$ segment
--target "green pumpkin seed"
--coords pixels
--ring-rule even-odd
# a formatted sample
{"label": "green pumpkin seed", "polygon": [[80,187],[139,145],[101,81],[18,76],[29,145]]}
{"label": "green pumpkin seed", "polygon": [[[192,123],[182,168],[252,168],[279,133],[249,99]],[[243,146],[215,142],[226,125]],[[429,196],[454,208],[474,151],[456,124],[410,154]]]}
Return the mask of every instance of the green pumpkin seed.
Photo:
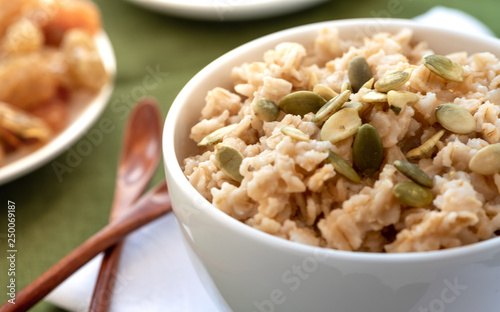
{"label": "green pumpkin seed", "polygon": [[363,56],[357,56],[350,60],[348,67],[348,75],[350,84],[353,92],[358,92],[361,87],[368,81],[372,78],[372,73],[369,65],[366,60]]}
{"label": "green pumpkin seed", "polygon": [[280,101],[279,106],[285,113],[290,114],[303,116],[309,113],[316,113],[326,102],[326,100],[316,93],[309,91],[298,91],[289,94],[283,97]]}
{"label": "green pumpkin seed", "polygon": [[475,172],[482,175],[491,175],[496,173],[500,173],[500,143],[496,143],[487,146],[479,150],[471,159],[469,163],[469,167],[471,171]]}
{"label": "green pumpkin seed", "polygon": [[413,104],[417,102],[418,102],[419,98],[417,94],[407,91],[398,91],[390,90],[387,94],[387,101],[390,107],[394,112],[397,116],[406,105]]}
{"label": "green pumpkin seed", "polygon": [[446,130],[442,129],[427,140],[421,145],[420,146],[409,151],[406,155],[406,157],[410,159],[423,158],[428,157],[437,143],[444,134]]}
{"label": "green pumpkin seed", "polygon": [[378,103],[387,102],[387,94],[375,91],[369,91],[367,92],[361,96],[361,100],[368,103]]}
{"label": "green pumpkin seed", "polygon": [[409,80],[413,69],[406,69],[398,71],[389,73],[380,78],[374,85],[375,89],[380,92],[387,92],[395,89],[401,86]]}
{"label": "green pumpkin seed", "polygon": [[310,141],[310,139],[308,135],[298,129],[295,128],[291,126],[285,126],[280,129],[283,134],[288,136],[294,139],[301,141],[306,141],[306,142]]}
{"label": "green pumpkin seed", "polygon": [[441,125],[446,129],[452,132],[459,134],[468,134],[476,130],[476,121],[473,115],[469,111],[462,107],[456,104],[446,103],[447,104],[442,104],[437,107],[435,113],[436,118]]}
{"label": "green pumpkin seed", "polygon": [[349,163],[343,159],[340,155],[337,154],[332,151],[328,151],[328,156],[327,161],[332,164],[336,172],[355,183],[360,183],[361,179],[359,176]]}
{"label": "green pumpkin seed", "polygon": [[440,55],[428,55],[423,57],[422,62],[430,71],[444,79],[450,81],[458,82],[462,82],[466,74],[462,66],[459,64],[444,56]]}
{"label": "green pumpkin seed", "polygon": [[426,187],[431,188],[434,186],[433,180],[422,170],[417,166],[407,161],[401,160],[396,160],[393,164],[399,171],[414,182]]}
{"label": "green pumpkin seed", "polygon": [[323,84],[316,84],[313,89],[313,92],[316,93],[328,101],[339,95],[333,90],[329,87]]}
{"label": "green pumpkin seed", "polygon": [[224,136],[232,132],[238,125],[239,124],[232,124],[216,130],[205,137],[198,143],[198,146],[204,146],[213,145],[218,143],[222,140]]}
{"label": "green pumpkin seed", "polygon": [[243,176],[240,173],[239,169],[242,162],[244,158],[238,150],[231,146],[222,144],[215,145],[215,160],[217,165],[224,173],[237,182],[241,182],[243,180]]}
{"label": "green pumpkin seed", "polygon": [[280,110],[279,108],[272,100],[264,98],[263,98],[255,100],[252,104],[252,108],[257,118],[264,121],[269,122],[274,121],[278,118]]}
{"label": "green pumpkin seed", "polygon": [[351,94],[351,91],[347,90],[346,90],[334,98],[329,101],[319,109],[313,119],[314,122],[321,123],[328,119],[329,117],[339,110],[342,105],[348,100]]}
{"label": "green pumpkin seed", "polygon": [[371,176],[378,171],[382,163],[384,153],[382,141],[376,129],[369,124],[364,124],[359,129],[353,143],[353,155],[354,165],[356,169],[366,176]]}
{"label": "green pumpkin seed", "polygon": [[350,101],[345,103],[344,103],[341,108],[351,108],[355,109],[359,113],[363,111],[366,107],[366,105],[360,102],[355,102],[357,101],[352,102]]}
{"label": "green pumpkin seed", "polygon": [[331,143],[335,143],[347,138],[355,134],[358,130],[362,123],[361,119],[358,114],[357,110],[350,108],[344,108],[346,109],[339,110],[328,119],[326,121],[322,127],[320,133],[320,139],[324,141],[330,141]]}
{"label": "green pumpkin seed", "polygon": [[346,81],[347,82],[343,82],[343,84],[341,86],[341,93],[347,90],[351,91],[352,93],[353,91],[352,87],[350,83]]}
{"label": "green pumpkin seed", "polygon": [[393,189],[393,193],[398,200],[405,205],[412,207],[425,207],[431,204],[433,200],[433,195],[431,191],[427,188],[421,186],[413,182],[405,181],[406,182],[401,182],[395,185]]}

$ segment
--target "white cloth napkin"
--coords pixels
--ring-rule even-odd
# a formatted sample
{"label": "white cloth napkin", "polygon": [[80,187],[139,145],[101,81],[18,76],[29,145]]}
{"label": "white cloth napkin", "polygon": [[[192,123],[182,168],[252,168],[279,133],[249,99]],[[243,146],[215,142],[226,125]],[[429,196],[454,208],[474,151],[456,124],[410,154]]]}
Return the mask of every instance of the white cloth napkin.
{"label": "white cloth napkin", "polygon": [[[181,233],[173,214],[169,214],[131,234],[126,241],[116,282],[111,312],[147,311],[152,312],[158,311],[207,312],[216,312],[220,310],[207,294],[204,289],[193,268],[182,240]],[[70,277],[49,295],[46,300],[62,308],[72,311],[87,311],[102,257],[98,256]],[[441,7],[435,7],[426,13],[415,18],[416,21],[429,25],[458,28],[464,31],[495,36],[488,28],[476,19],[458,10]]]}

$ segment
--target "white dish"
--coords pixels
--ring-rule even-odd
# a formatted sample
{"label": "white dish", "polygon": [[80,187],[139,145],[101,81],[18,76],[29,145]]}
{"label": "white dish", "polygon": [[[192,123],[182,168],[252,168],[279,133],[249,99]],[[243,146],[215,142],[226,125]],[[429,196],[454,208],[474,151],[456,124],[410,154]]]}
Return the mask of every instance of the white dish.
{"label": "white dish", "polygon": [[165,123],[163,142],[164,163],[174,211],[192,256],[193,263],[210,296],[218,302],[226,302],[233,311],[329,311],[334,307],[335,311],[441,311],[468,312],[478,308],[482,311],[497,311],[500,271],[500,237],[467,246],[440,251],[392,254],[377,254],[332,250],[299,244],[266,234],[248,226],[219,210],[199,194],[185,177],[181,168],[184,158],[198,149],[189,137],[190,129],[197,121],[207,92],[217,86],[231,88],[230,72],[233,67],[248,62],[259,60],[264,52],[281,42],[294,41],[309,45],[321,27],[336,27],[343,38],[354,38],[358,35],[382,31],[394,32],[404,27],[414,30],[414,41],[426,40],[437,53],[444,54],[464,50],[470,53],[487,51],[500,56],[500,40],[488,37],[473,35],[459,31],[441,29],[434,26],[424,26],[411,21],[395,19],[359,19],[332,21],[293,28],[257,39],[227,53],[207,66],[188,82],[172,104]]}
{"label": "white dish", "polygon": [[128,0],[131,2],[149,9],[188,18],[218,21],[243,20],[262,18],[284,14],[310,7],[326,0],[245,0],[182,0]]}
{"label": "white dish", "polygon": [[99,51],[110,79],[106,85],[101,89],[99,93],[90,98],[84,94],[80,96],[73,96],[69,104],[69,115],[67,126],[59,133],[48,142],[36,149],[30,148],[24,148],[6,156],[3,160],[0,170],[0,185],[4,184],[32,171],[47,163],[68,148],[87,132],[98,118],[104,109],[111,95],[113,87],[116,68],[116,63],[113,49],[110,40],[103,31],[97,35],[96,40]]}

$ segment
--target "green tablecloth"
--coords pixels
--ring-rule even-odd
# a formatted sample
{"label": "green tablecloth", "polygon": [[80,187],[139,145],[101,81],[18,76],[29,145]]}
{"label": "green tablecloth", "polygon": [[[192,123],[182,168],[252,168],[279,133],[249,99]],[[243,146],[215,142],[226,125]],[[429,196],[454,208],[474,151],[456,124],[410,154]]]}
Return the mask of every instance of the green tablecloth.
{"label": "green tablecloth", "polygon": [[[458,8],[480,19],[498,35],[500,31],[498,20],[499,0],[476,1],[454,0],[439,1],[431,0],[333,0],[312,8],[294,14],[256,21],[234,22],[207,22],[182,19],[145,10],[127,2],[119,0],[112,1],[98,0],[97,3],[101,10],[105,28],[115,49],[118,70],[115,88],[110,103],[101,118],[110,118],[116,127],[114,131],[104,136],[103,142],[95,146],[91,154],[82,158],[81,162],[72,172],[63,174],[61,183],[50,164],[32,173],[0,187],[0,256],[1,303],[8,299],[6,294],[8,262],[7,257],[7,199],[16,202],[16,245],[18,251],[16,262],[16,282],[18,291],[30,282],[107,223],[113,193],[115,174],[127,106],[141,95],[137,88],[150,70],[158,69],[165,74],[156,88],[146,91],[159,100],[164,115],[178,92],[189,79],[212,60],[243,43],[266,34],[294,26],[327,20],[362,17],[377,17],[410,18],[425,12],[434,6],[441,5]],[[32,311],[61,311],[48,303],[41,302]],[[153,182],[159,181],[164,175],[160,166]],[[55,160],[65,164],[66,152]]]}

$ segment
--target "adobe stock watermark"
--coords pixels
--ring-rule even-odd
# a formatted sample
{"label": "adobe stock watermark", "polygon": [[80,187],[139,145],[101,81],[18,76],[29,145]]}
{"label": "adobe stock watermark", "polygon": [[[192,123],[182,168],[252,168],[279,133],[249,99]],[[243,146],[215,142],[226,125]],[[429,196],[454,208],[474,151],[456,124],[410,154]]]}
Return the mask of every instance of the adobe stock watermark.
{"label": "adobe stock watermark", "polygon": [[[114,298],[121,293],[123,293],[127,286],[131,284],[135,280],[135,276],[130,276],[122,272],[122,271],[111,273],[115,275],[115,282],[112,289],[107,289],[102,292],[101,297],[97,300],[105,300],[103,299],[109,300],[110,298]],[[75,311],[80,312],[84,312],[88,311],[91,298],[90,295],[86,300],[82,300],[78,306],[76,307]]]}
{"label": "adobe stock watermark", "polygon": [[429,302],[427,306],[420,306],[417,312],[445,312],[448,305],[456,301],[459,296],[467,289],[467,286],[459,284],[457,277],[452,282],[447,279],[443,281],[445,287],[441,291],[436,297]]}
{"label": "adobe stock watermark", "polygon": [[[67,151],[62,161],[52,161],[51,166],[59,182],[63,181],[65,175],[73,172],[84,160],[87,157],[104,141],[105,136],[115,132],[116,126],[112,119],[105,117],[100,119],[92,129],[88,131],[78,143]],[[149,91],[156,89],[170,73],[161,71],[160,65],[158,63],[155,68],[148,66],[145,68],[146,74],[143,78],[140,85],[133,87],[129,93],[122,94],[117,98],[113,100],[110,104],[111,111],[119,115],[120,120],[126,119],[136,102],[142,98],[146,97]]]}
{"label": "adobe stock watermark", "polygon": [[244,0],[211,0],[211,4],[214,8],[221,22],[224,21],[224,16],[227,12],[231,12],[234,11],[237,6],[240,5],[246,1]]}
{"label": "adobe stock watermark", "polygon": [[[377,33],[381,32],[383,29],[383,25],[390,21],[394,16],[402,13],[404,9],[404,1],[398,0],[388,0],[386,8],[378,11],[372,10],[370,12],[371,17],[375,20],[375,24],[367,24],[363,27],[358,28],[355,37],[356,41],[362,40],[367,37],[371,37]],[[405,0],[408,1],[413,1],[411,0]]]}
{"label": "adobe stock watermark", "polygon": [[254,300],[253,304],[256,309],[252,312],[272,312],[276,311],[276,307],[284,303],[287,299],[287,294],[297,291],[301,287],[302,283],[310,278],[319,268],[319,263],[325,261],[327,258],[327,254],[317,249],[314,254],[303,259],[302,263],[293,265],[281,275],[281,279],[283,287],[273,289],[269,294],[268,297],[262,300]]}

